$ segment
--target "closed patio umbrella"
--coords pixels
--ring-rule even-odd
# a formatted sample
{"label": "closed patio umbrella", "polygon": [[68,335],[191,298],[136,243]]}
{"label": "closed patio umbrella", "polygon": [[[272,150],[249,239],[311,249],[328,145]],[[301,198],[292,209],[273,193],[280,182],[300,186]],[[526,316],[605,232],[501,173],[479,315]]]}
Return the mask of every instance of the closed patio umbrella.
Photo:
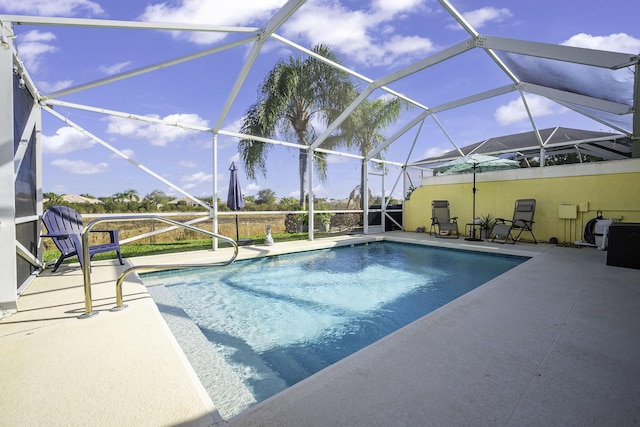
{"label": "closed patio umbrella", "polygon": [[[229,169],[231,171],[230,178],[227,201],[227,206],[233,211],[237,211],[242,209],[245,205],[243,198],[240,184],[237,175],[237,168],[234,161],[232,163]],[[239,241],[239,236],[238,215],[236,215],[236,241]]]}
{"label": "closed patio umbrella", "polygon": [[[434,171],[439,174],[460,174],[473,172],[473,218],[472,222],[475,221],[476,191],[476,172],[482,172],[506,169],[511,169],[518,168],[519,164],[517,161],[490,156],[477,154],[471,154],[451,161],[435,168]],[[475,228],[472,228],[470,237],[465,240],[478,241],[482,239],[475,237]]]}

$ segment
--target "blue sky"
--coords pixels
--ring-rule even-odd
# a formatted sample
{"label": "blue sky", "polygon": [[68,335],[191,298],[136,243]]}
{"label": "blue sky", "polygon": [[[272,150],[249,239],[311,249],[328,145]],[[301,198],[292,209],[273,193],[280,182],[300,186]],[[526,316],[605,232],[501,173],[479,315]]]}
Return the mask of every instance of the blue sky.
{"label": "blue sky", "polygon": [[[316,0],[306,2],[276,33],[308,48],[321,41],[331,46],[347,67],[375,80],[469,37],[435,0],[328,1]],[[17,49],[39,91],[49,93],[203,50],[242,37],[220,33],[175,33],[164,31],[30,26],[15,26]],[[213,55],[61,97],[63,101],[206,127],[214,126],[251,46],[244,45]],[[450,0],[480,34],[630,53],[640,53],[640,30],[636,24],[640,6],[636,0],[610,1],[603,7],[590,7],[578,0],[528,2],[501,0]],[[212,194],[211,134],[110,116],[57,106],[56,111],[196,197]],[[43,113],[43,191],[106,196],[134,187],[142,196],[155,189],[178,196],[175,190],[129,164],[48,113]],[[87,0],[0,0],[0,14],[32,15],[260,27],[286,2],[279,0],[242,0],[238,2],[191,0],[156,2],[152,0],[91,1]],[[509,83],[482,51],[476,49],[390,85],[390,88],[413,98],[429,107]],[[491,137],[532,130],[516,92],[436,115],[439,122],[459,147]],[[274,145],[268,156],[267,175],[251,182],[241,170],[240,177],[244,193],[252,195],[267,187],[280,196],[298,196],[298,150]],[[276,41],[268,41],[264,47],[224,121],[224,130],[237,131],[247,108],[256,101],[258,85],[278,59],[290,56],[295,50]],[[436,155],[454,148],[436,122],[428,120],[417,138],[417,145],[409,157],[408,152],[418,130],[407,131],[385,154],[385,158],[400,163]],[[359,183],[359,161],[330,155],[328,181],[314,180],[314,190],[319,197],[342,199]],[[528,98],[540,129],[557,126],[612,131],[543,98],[532,96]],[[230,163],[238,159],[236,139],[220,135],[218,160],[219,196],[225,199]],[[383,131],[387,136],[416,115],[416,110],[409,110],[394,127]],[[393,187],[398,171],[391,167],[383,185],[388,192]],[[382,193],[381,178],[373,178],[371,184],[374,194]],[[382,96],[381,90],[371,96]]]}

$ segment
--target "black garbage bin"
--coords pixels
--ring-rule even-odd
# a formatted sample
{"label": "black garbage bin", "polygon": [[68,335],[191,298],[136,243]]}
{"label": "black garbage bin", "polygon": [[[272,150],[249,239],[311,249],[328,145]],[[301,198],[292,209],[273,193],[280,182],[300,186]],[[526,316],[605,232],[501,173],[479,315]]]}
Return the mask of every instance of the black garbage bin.
{"label": "black garbage bin", "polygon": [[607,265],[637,269],[640,269],[640,223],[614,223],[609,226],[608,231]]}

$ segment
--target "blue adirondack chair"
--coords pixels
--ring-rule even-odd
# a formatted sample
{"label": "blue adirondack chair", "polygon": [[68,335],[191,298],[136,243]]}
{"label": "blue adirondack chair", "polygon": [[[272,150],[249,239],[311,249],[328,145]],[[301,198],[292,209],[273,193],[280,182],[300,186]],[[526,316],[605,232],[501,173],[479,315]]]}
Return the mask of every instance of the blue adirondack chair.
{"label": "blue adirondack chair", "polygon": [[[83,259],[81,235],[84,227],[81,215],[76,211],[71,208],[64,206],[53,206],[45,211],[42,218],[44,224],[48,233],[41,236],[52,238],[61,255],[57,261],[52,272],[56,271],[64,259],[74,256],[78,257],[82,269],[83,263]],[[97,253],[116,251],[121,266],[124,265],[121,254],[119,239],[119,230],[91,230],[91,232],[109,233],[110,241],[109,243],[94,245],[89,247],[89,254],[91,259]]]}

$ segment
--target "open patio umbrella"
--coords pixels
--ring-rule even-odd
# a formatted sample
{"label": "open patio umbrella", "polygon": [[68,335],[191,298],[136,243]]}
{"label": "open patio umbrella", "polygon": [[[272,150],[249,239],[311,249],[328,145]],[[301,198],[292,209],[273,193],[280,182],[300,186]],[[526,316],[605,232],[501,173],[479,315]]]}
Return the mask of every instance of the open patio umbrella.
{"label": "open patio umbrella", "polygon": [[[237,175],[237,168],[234,161],[232,163],[229,169],[231,171],[230,178],[227,201],[227,206],[233,211],[237,211],[242,209],[245,205],[243,198],[240,184]],[[239,241],[239,236],[238,215],[236,215],[236,241]]]}
{"label": "open patio umbrella", "polygon": [[[477,154],[471,154],[451,161],[435,168],[434,171],[439,174],[456,174],[469,173],[473,172],[473,221],[475,221],[476,191],[477,193],[476,182],[476,172],[482,172],[506,169],[512,169],[520,167],[517,161],[490,156]],[[471,236],[465,240],[482,241],[475,236],[475,228],[471,228]]]}

